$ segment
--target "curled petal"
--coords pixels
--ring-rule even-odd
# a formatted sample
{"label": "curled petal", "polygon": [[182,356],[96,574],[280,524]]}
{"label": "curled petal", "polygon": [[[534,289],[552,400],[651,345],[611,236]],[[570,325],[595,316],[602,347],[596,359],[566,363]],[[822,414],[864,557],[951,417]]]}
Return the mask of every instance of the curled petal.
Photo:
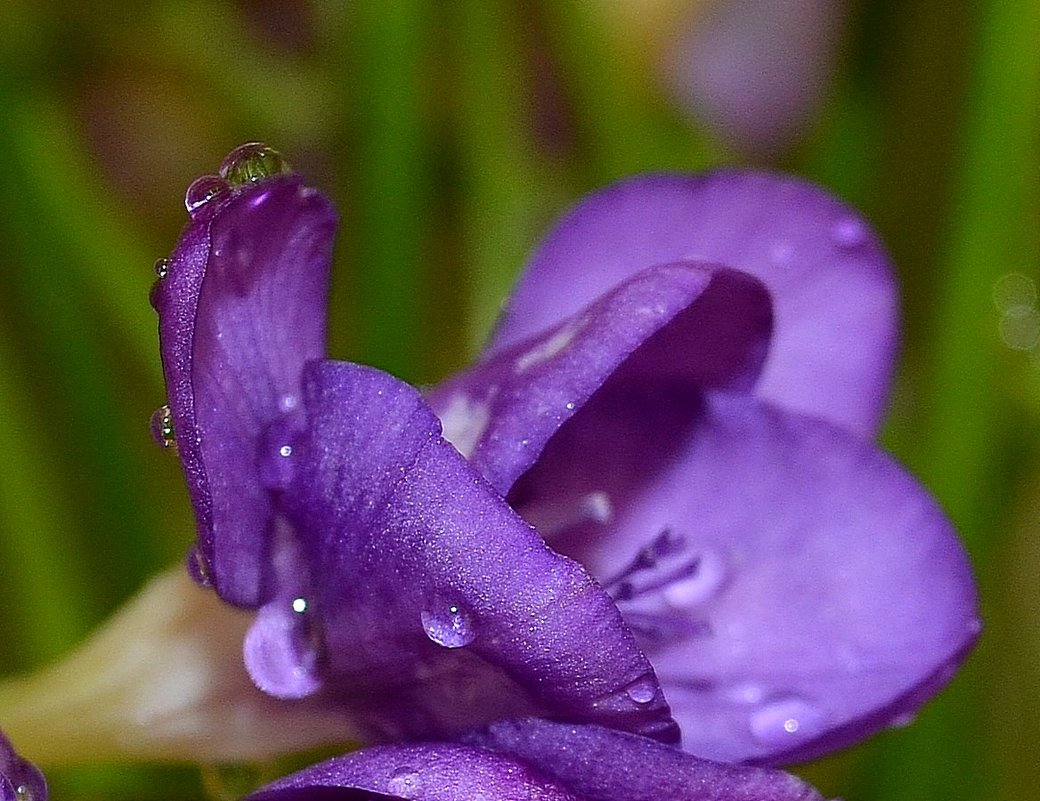
{"label": "curled petal", "polygon": [[488,351],[492,356],[559,325],[633,275],[651,265],[685,261],[703,261],[727,266],[758,277],[771,293],[774,316],[773,341],[755,394],[788,409],[817,416],[864,435],[873,434],[881,416],[896,347],[897,299],[889,262],[873,231],[857,213],[816,186],[788,176],[725,171],[701,176],[669,174],[649,175],[623,181],[588,196],[563,217],[535,252],[501,320]]}
{"label": "curled petal", "polygon": [[294,801],[298,799],[338,798],[333,789],[370,792],[384,798],[418,801],[531,801],[646,801],[650,799],[681,801],[820,801],[820,795],[797,778],[777,771],[708,762],[648,739],[596,726],[573,726],[534,719],[492,725],[489,730],[466,736],[468,744],[427,743],[370,748],[314,766],[255,793],[246,801]]}
{"label": "curled petal", "polygon": [[2,732],[0,732],[0,801],[47,801],[48,796],[47,785],[42,773],[31,763],[19,756]]}
{"label": "curled petal", "polygon": [[156,288],[154,302],[159,313],[160,343],[174,431],[197,521],[202,572],[225,601],[254,608],[270,594],[271,506],[253,461],[264,428],[298,404],[300,375],[304,361],[324,354],[327,281],[336,216],[331,206],[317,191],[303,187],[298,177],[279,175],[218,195],[195,211]]}
{"label": "curled petal", "polygon": [[293,444],[294,478],[281,503],[315,569],[312,592],[306,601],[324,651],[325,691],[334,695],[340,687],[344,703],[369,705],[364,718],[386,737],[438,736],[512,714],[543,713],[569,720],[597,722],[671,741],[678,735],[652,671],[610,599],[579,565],[550,551],[538,534],[519,518],[441,435],[439,423],[415,389],[379,371],[351,364],[312,361],[304,373],[304,398],[309,427]]}
{"label": "curled petal", "polygon": [[[422,743],[406,745],[378,746],[322,763],[281,780],[249,796],[245,801],[331,801],[338,798],[372,798],[417,801],[526,801],[585,801],[520,760],[482,748],[446,743]],[[373,793],[371,797],[355,793]]]}
{"label": "curled petal", "polygon": [[903,720],[949,679],[979,633],[973,581],[965,553],[941,511],[908,474],[873,446],[830,424],[770,407],[752,398],[668,384],[651,387],[616,382],[605,387],[548,445],[537,465],[518,481],[512,497],[519,511],[537,521],[538,514],[565,515],[552,504],[596,492],[611,500],[611,521],[583,521],[557,533],[550,544],[585,564],[614,598],[653,663],[684,734],[684,747],[712,759],[779,764],[821,755]]}
{"label": "curled petal", "polygon": [[771,310],[767,293],[759,282],[748,275],[711,265],[682,263],[653,266],[624,281],[590,306],[547,332],[500,352],[438,386],[428,399],[444,423],[445,435],[498,490],[506,493],[518,476],[534,463],[548,439],[619,369],[632,379],[672,377],[699,385],[742,389],[754,384],[765,355],[771,328]]}

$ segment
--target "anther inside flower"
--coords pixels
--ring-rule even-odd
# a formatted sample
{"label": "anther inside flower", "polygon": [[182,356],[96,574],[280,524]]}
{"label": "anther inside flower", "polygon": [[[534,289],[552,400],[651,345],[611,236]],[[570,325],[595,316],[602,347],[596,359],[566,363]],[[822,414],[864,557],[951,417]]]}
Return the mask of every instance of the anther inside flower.
{"label": "anther inside flower", "polygon": [[973,586],[964,554],[946,520],[921,487],[869,442],[883,408],[894,348],[895,298],[886,258],[867,225],[848,208],[801,181],[769,175],[653,176],[621,183],[579,203],[536,252],[486,352],[473,367],[436,388],[428,398],[378,370],[324,359],[325,293],[335,219],[329,203],[291,174],[235,161],[256,158],[259,145],[235,152],[219,179],[194,184],[187,204],[193,216],[155,292],[172,425],[198,520],[200,572],[224,600],[259,611],[246,642],[246,662],[259,687],[287,699],[321,692],[378,737],[436,737],[506,717],[533,714],[674,740],[670,704],[689,751],[718,759],[774,763],[819,755],[907,717],[948,679],[978,633]]}

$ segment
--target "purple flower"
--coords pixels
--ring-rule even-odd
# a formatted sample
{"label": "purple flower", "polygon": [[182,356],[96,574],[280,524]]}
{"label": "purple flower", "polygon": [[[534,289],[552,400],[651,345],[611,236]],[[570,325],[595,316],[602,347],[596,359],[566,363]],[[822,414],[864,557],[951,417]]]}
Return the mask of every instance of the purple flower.
{"label": "purple flower", "polygon": [[326,280],[335,218],[329,202],[284,172],[273,151],[248,145],[230,155],[219,176],[200,179],[187,192],[192,218],[171,258],[161,264],[153,301],[160,315],[160,341],[170,401],[156,428],[175,438],[198,521],[196,573],[230,603],[259,610],[245,641],[245,663],[258,687],[284,699],[323,693],[328,703],[348,710],[373,738],[436,737],[507,716],[534,714],[599,724],[673,741],[679,736],[652,670],[609,596],[574,562],[553,552],[453,447],[440,438],[440,423],[414,388],[372,368],[323,360]]}
{"label": "purple flower", "polygon": [[675,741],[681,722],[686,750],[710,758],[775,764],[825,753],[906,718],[948,679],[978,633],[973,583],[964,553],[940,511],[914,481],[869,442],[883,408],[895,344],[895,293],[885,256],[862,219],[817,189],[792,179],[731,172],[704,177],[650,176],[617,185],[579,203],[536,252],[487,351],[472,369],[442,384],[425,401],[414,389],[374,369],[324,360],[325,291],[335,219],[328,202],[283,170],[273,151],[248,145],[188,191],[191,219],[154,292],[170,406],[156,421],[163,438],[176,440],[199,525],[195,573],[232,604],[259,610],[245,642],[246,666],[260,688],[285,699],[318,696],[343,709],[373,739],[439,739],[490,721],[533,715]]}
{"label": "purple flower", "polygon": [[559,222],[534,253],[486,351],[473,368],[439,386],[429,400],[445,421],[446,434],[558,551],[582,562],[612,595],[658,674],[688,751],[714,759],[780,764],[815,757],[907,720],[951,675],[979,633],[974,586],[964,551],[940,510],[921,488],[870,441],[883,411],[896,345],[896,292],[886,255],[868,225],[849,208],[804,181],[774,175],[724,172],[703,176],[655,175],[624,181],[586,198]]}
{"label": "purple flower", "polygon": [[282,801],[339,797],[321,793],[329,787],[373,793],[372,797],[426,801],[473,801],[478,798],[499,801],[644,801],[651,798],[672,801],[815,801],[821,797],[807,785],[792,776],[773,770],[711,763],[641,737],[593,726],[576,727],[533,719],[495,724],[485,731],[471,736],[469,744],[427,743],[374,747],[323,763],[286,778],[251,795],[246,801]]}
{"label": "purple flower", "polygon": [[0,731],[0,801],[46,801],[48,796],[47,787],[44,777],[35,766],[18,755],[4,735]]}

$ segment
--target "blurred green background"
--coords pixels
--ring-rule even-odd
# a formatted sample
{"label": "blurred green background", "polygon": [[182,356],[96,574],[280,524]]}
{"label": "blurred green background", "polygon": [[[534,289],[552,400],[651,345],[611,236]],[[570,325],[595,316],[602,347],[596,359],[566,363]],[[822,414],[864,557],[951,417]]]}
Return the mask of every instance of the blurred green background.
{"label": "blurred green background", "polygon": [[[62,655],[155,572],[182,558],[194,532],[175,458],[152,444],[146,421],[164,400],[149,293],[154,259],[167,253],[186,219],[181,193],[194,176],[214,171],[225,153],[245,140],[266,140],[337,201],[342,218],[331,313],[333,354],[385,367],[416,383],[432,382],[471,358],[530,248],[558,211],[585,191],[625,174],[659,168],[700,169],[724,163],[776,167],[817,179],[866,212],[890,246],[904,289],[904,354],[884,441],[939,497],[969,545],[980,581],[987,629],[975,654],[949,688],[910,725],[804,771],[826,794],[855,799],[1026,799],[1040,788],[1040,318],[1034,281],[1040,280],[1040,3],[1034,0],[840,2],[832,70],[822,67],[824,91],[795,138],[766,152],[704,122],[673,91],[678,45],[730,0],[683,4],[673,0],[308,2],[301,0],[79,3],[74,0],[5,0],[0,6],[0,441],[1,672],[29,671]],[[51,770],[54,798],[206,798],[194,768],[123,766]]]}

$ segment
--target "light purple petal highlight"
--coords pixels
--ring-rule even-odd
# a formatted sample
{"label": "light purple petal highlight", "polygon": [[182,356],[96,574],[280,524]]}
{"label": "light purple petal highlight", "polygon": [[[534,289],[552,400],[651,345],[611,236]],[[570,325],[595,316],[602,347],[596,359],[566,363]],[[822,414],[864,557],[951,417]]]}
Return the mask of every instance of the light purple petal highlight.
{"label": "light purple petal highlight", "polygon": [[482,748],[445,743],[416,744],[374,747],[325,762],[283,779],[249,796],[245,801],[332,801],[336,799],[405,799],[413,801],[585,801],[520,760]]}
{"label": "light purple petal highlight", "polygon": [[277,176],[229,190],[196,210],[169,262],[168,275],[159,281],[153,299],[159,314],[160,344],[177,444],[196,515],[202,569],[223,599],[240,606],[257,606],[272,590],[269,576],[271,507],[254,462],[259,437],[269,423],[292,410],[299,399],[299,378],[303,363],[324,353],[326,288],[336,216],[329,202],[294,176]]}
{"label": "light purple petal highlight", "polygon": [[523,522],[440,434],[440,425],[415,389],[379,371],[352,364],[315,361],[307,366],[303,383],[308,429],[292,443],[293,478],[280,506],[299,537],[303,555],[313,567],[312,587],[302,595],[322,649],[325,692],[367,720],[377,736],[390,738],[439,736],[512,714],[547,714],[567,720],[595,722],[672,741],[679,736],[651,669],[611,601],[580,566],[550,550],[536,531]]}
{"label": "light purple petal highlight", "polygon": [[777,156],[789,148],[805,131],[820,106],[830,81],[847,6],[842,0],[773,0],[765,4],[756,0],[725,0],[711,4],[705,15],[697,16],[669,55],[667,66],[671,87],[682,102],[741,151],[764,156]]}
{"label": "light purple petal highlight", "polygon": [[643,176],[617,183],[584,199],[563,217],[534,253],[493,338],[489,353],[495,355],[555,327],[645,267],[679,261],[703,261],[727,266],[757,276],[767,286],[774,306],[774,340],[755,394],[792,410],[824,418],[865,436],[874,433],[882,413],[896,348],[897,297],[888,259],[871,228],[855,211],[815,186],[789,176],[725,171],[701,176],[665,174]]}
{"label": "light purple petal highlight", "polygon": [[550,533],[550,545],[583,563],[613,597],[653,663],[691,753],[716,759],[781,764],[814,757],[861,739],[881,727],[900,724],[949,679],[979,633],[973,582],[965,552],[941,511],[909,475],[873,446],[827,423],[779,410],[750,398],[668,383],[651,386],[613,381],[551,440],[538,464],[518,482],[510,497],[515,507],[533,523],[567,517],[557,506],[591,494],[605,498],[612,514],[609,520],[586,520]]}
{"label": "light purple petal highlight", "polygon": [[47,784],[42,774],[33,764],[19,756],[5,736],[0,731],[0,801],[47,801],[48,795]]}
{"label": "light purple petal highlight", "polygon": [[751,276],[713,265],[682,263],[653,266],[624,281],[585,309],[542,334],[504,350],[435,388],[428,400],[443,421],[446,436],[500,492],[507,492],[517,477],[534,463],[547,441],[611,375],[620,370],[632,380],[681,380],[704,386],[747,389],[756,381],[767,349],[771,327],[771,308],[765,288]]}
{"label": "light purple petal highlight", "polygon": [[795,777],[780,771],[711,762],[641,737],[596,726],[570,726],[537,719],[497,723],[470,738],[471,742],[518,757],[582,797],[599,801],[643,801],[647,799],[661,799],[669,801],[817,801],[821,798],[815,790]]}

